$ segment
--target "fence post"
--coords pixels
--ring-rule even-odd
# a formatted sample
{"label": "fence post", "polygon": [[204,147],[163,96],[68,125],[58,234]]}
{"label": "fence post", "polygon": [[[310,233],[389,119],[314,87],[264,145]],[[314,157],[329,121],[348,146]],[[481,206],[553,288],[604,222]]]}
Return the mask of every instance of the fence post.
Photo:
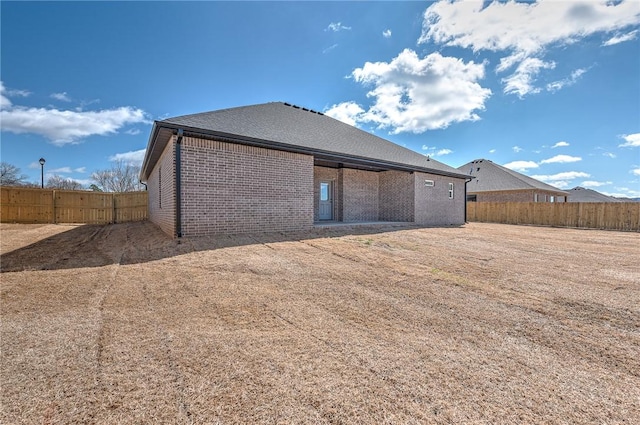
{"label": "fence post", "polygon": [[52,197],[51,218],[50,222],[53,224],[56,224],[56,193],[55,189],[52,189]]}
{"label": "fence post", "polygon": [[116,194],[115,193],[111,193],[112,201],[112,222],[113,224],[117,223],[116,200],[115,196]]}

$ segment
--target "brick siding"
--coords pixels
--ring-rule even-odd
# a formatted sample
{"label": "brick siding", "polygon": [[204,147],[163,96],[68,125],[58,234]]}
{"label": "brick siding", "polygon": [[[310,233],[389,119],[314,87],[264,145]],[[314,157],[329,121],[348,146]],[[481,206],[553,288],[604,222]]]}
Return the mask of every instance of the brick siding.
{"label": "brick siding", "polygon": [[[465,200],[465,180],[450,177],[420,173],[415,173],[415,223],[422,225],[436,226],[445,225],[459,225],[464,224]],[[454,198],[449,200],[449,183],[454,183]],[[435,184],[431,187],[425,186],[425,180],[432,180]]]}
{"label": "brick siding", "polygon": [[379,173],[375,172],[342,168],[342,194],[343,216],[342,221],[346,222],[365,221],[377,221],[379,216]]}
{"label": "brick siding", "polygon": [[379,173],[379,220],[384,221],[390,221],[413,222],[415,215],[415,200],[414,175],[407,172],[395,171],[385,171]]}
{"label": "brick siding", "polygon": [[147,181],[149,217],[149,220],[158,225],[164,232],[173,237],[175,237],[175,172],[175,137],[170,140],[151,173]]}
{"label": "brick siding", "polygon": [[[333,168],[314,166],[312,156],[192,137],[184,137],[181,145],[182,201],[182,235],[186,236],[303,230],[310,229],[318,215],[319,181],[333,181],[334,220],[347,222],[366,221],[394,221],[413,222],[424,225],[454,225],[464,223],[464,180],[428,174],[393,171],[375,172],[345,168]],[[149,203],[149,218],[168,234],[175,237],[175,155],[176,143],[174,137],[167,146],[148,179]],[[448,198],[448,185],[454,183],[454,199]],[[426,187],[424,183],[426,179],[434,181],[434,187]]]}
{"label": "brick siding", "polygon": [[223,142],[185,137],[182,144],[182,231],[185,236],[258,232],[287,231],[310,229],[313,225],[313,156]]}

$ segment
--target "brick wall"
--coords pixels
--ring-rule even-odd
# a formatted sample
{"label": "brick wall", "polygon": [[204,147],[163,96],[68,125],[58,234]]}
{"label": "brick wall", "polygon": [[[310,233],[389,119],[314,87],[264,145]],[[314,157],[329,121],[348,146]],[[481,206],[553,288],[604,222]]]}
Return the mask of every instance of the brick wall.
{"label": "brick wall", "polygon": [[[434,175],[423,173],[415,173],[415,223],[423,225],[431,225],[435,226],[444,225],[459,225],[464,224],[465,202],[465,180],[450,177]],[[454,183],[454,190],[453,199],[449,199],[449,183]],[[431,187],[425,186],[425,180],[432,180],[435,184]]]}
{"label": "brick wall", "polygon": [[379,173],[379,210],[378,219],[382,221],[401,221],[410,222],[414,221],[415,207],[415,199],[414,176],[408,172],[394,171],[385,171]]}
{"label": "brick wall", "polygon": [[167,145],[147,181],[149,217],[149,220],[158,225],[164,232],[175,238],[175,157],[174,153],[175,149],[175,136]]}
{"label": "brick wall", "polygon": [[479,192],[474,193],[470,192],[468,194],[475,194],[477,197],[476,202],[535,202],[535,195],[538,194],[538,202],[550,202],[551,197],[553,196],[556,202],[564,202],[566,198],[562,195],[558,196],[558,194],[553,192],[532,189],[530,190],[495,191]]}
{"label": "brick wall", "polygon": [[310,229],[313,224],[313,156],[216,141],[185,137],[182,143],[182,231],[184,236],[299,230]]}
{"label": "brick wall", "polygon": [[379,191],[379,173],[367,171],[344,168],[339,170],[342,174],[342,196],[343,214],[342,221],[346,222],[363,221],[378,221]]}

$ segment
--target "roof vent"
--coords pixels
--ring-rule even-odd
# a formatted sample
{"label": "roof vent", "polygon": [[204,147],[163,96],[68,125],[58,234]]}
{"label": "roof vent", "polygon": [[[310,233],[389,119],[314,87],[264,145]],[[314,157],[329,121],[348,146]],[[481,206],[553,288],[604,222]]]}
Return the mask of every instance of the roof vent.
{"label": "roof vent", "polygon": [[292,105],[286,102],[284,102],[284,105],[288,106],[292,106]]}
{"label": "roof vent", "polygon": [[300,107],[296,105],[292,105],[293,108],[300,109]]}

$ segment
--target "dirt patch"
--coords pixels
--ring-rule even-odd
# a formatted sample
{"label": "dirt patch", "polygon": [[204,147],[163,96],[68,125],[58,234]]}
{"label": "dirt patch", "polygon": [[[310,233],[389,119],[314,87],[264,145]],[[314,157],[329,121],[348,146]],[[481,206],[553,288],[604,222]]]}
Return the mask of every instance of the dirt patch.
{"label": "dirt patch", "polygon": [[0,422],[5,423],[484,423],[632,423],[640,414],[640,234],[473,223],[460,228],[396,229],[325,229],[303,234],[273,234],[170,240],[149,222],[105,226],[1,225],[1,337],[2,361]]}

